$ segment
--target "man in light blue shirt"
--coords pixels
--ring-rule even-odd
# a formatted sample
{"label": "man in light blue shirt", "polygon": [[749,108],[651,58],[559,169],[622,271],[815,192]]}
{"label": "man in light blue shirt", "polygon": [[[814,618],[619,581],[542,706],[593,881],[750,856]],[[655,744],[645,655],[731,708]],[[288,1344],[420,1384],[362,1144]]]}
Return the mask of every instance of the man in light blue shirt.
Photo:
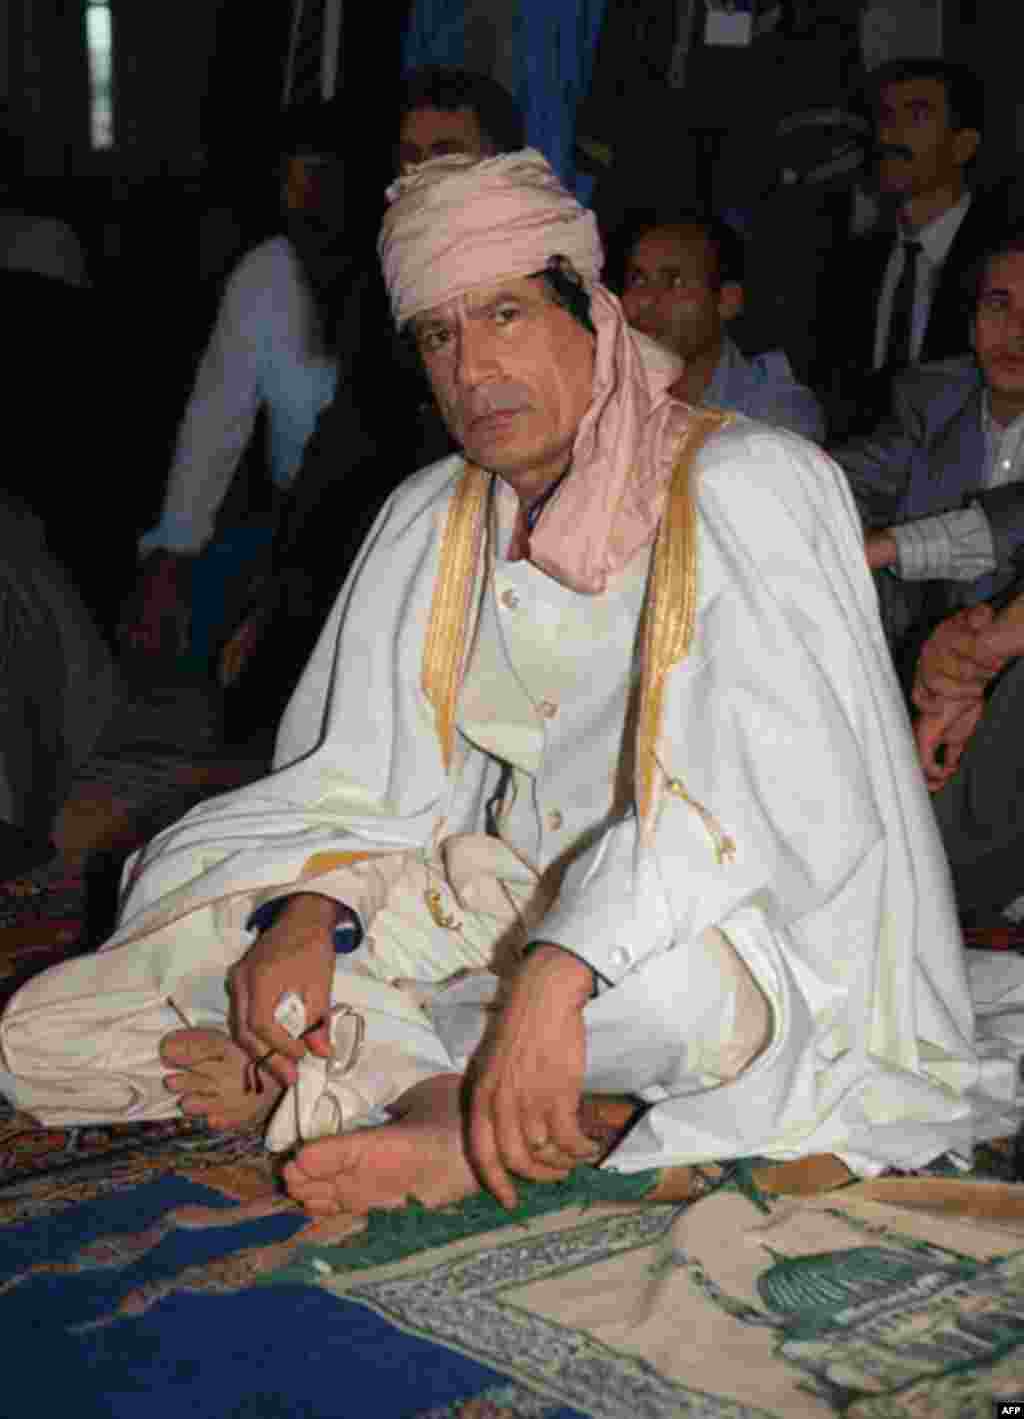
{"label": "man in light blue shirt", "polygon": [[622,303],[630,324],[676,353],[686,365],[672,393],[687,403],[730,409],[820,442],[824,435],[825,419],[814,393],[796,380],[784,351],[772,351],[747,359],[726,331],[743,307],[744,252],[741,238],[723,221],[689,218],[639,229],[627,252]]}

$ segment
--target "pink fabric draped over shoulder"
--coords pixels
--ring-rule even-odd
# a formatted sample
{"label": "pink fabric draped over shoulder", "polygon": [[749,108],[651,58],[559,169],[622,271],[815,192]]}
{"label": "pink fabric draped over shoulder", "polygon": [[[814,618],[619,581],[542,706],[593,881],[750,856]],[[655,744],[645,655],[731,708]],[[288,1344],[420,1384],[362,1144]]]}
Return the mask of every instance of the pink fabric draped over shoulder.
{"label": "pink fabric draped over shoulder", "polygon": [[667,393],[681,370],[680,361],[628,327],[617,299],[598,281],[604,260],[595,218],[564,188],[541,154],[530,149],[483,160],[451,155],[419,166],[392,185],[378,246],[395,320],[400,325],[482,285],[541,272],[553,256],[565,257],[579,274],[591,298],[591,316],[597,335],[592,402],[577,431],[570,472],[545,509],[530,537],[530,560],[558,581],[582,593],[596,594],[654,537],[678,441],[690,413]]}

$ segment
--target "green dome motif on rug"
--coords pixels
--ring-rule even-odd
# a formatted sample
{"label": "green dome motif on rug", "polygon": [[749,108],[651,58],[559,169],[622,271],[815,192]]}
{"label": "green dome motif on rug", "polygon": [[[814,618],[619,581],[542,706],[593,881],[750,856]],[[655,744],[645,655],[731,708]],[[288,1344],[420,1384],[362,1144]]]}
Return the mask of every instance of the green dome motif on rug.
{"label": "green dome motif on rug", "polygon": [[860,1306],[946,1268],[938,1267],[933,1256],[901,1254],[885,1247],[864,1247],[846,1251],[780,1258],[758,1279],[757,1290],[764,1304],[774,1315],[785,1316],[789,1326],[812,1329],[834,1325],[837,1312],[852,1306]]}

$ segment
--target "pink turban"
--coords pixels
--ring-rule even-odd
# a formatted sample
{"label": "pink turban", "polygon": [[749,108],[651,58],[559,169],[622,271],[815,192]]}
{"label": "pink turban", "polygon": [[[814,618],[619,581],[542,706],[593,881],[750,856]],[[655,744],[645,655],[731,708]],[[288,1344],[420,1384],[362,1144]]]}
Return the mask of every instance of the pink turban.
{"label": "pink turban", "polygon": [[379,250],[394,317],[398,325],[473,288],[502,279],[528,276],[544,268],[552,255],[565,255],[588,285],[599,278],[604,259],[595,218],[562,185],[541,154],[531,149],[482,160],[458,154],[432,160],[397,180],[387,191],[392,204],[382,224]]}
{"label": "pink turban", "polygon": [[566,256],[583,280],[591,299],[591,318],[597,331],[593,399],[575,437],[571,471],[544,510],[529,540],[530,560],[560,582],[582,592],[596,593],[654,537],[680,434],[687,421],[686,409],[667,395],[682,366],[676,358],[628,327],[617,299],[598,282],[603,256],[595,219],[561,184],[542,155],[530,149],[480,161],[457,154],[424,163],[392,185],[378,246],[394,315],[399,325],[478,286],[542,271],[552,255]]}

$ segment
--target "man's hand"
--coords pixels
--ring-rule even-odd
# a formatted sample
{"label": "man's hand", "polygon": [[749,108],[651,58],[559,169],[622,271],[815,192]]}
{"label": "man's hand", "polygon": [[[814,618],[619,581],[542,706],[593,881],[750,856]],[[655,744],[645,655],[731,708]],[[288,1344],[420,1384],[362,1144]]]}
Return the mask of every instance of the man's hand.
{"label": "man's hand", "polygon": [[922,648],[915,671],[912,699],[915,706],[925,714],[938,714],[949,699],[962,702],[982,699],[987,684],[1005,664],[1008,655],[986,638],[994,619],[992,608],[983,603],[950,616],[936,627]]}
{"label": "man's hand", "polygon": [[898,559],[898,550],[895,538],[890,531],[872,531],[865,534],[865,552],[869,568],[874,571],[895,565]]}
{"label": "man's hand", "polygon": [[308,1051],[325,1058],[331,1053],[327,1026],[297,1041],[274,1019],[274,1012],[285,992],[293,992],[303,1001],[309,1026],[326,1017],[329,1007],[335,960],[332,932],[342,910],[337,902],[318,894],[304,893],[291,898],[273,925],[262,932],[230,973],[231,1027],[234,1038],[255,1060],[271,1050],[277,1051],[266,1066],[286,1087],[297,1079],[297,1063]]}
{"label": "man's hand", "polygon": [[149,554],[141,566],[136,584],[122,611],[118,632],[123,648],[137,653],[178,655],[187,649],[190,613],[186,589],[190,567],[190,558],[165,551],[156,551]]}
{"label": "man's hand", "polygon": [[969,700],[947,700],[934,712],[920,715],[915,723],[914,730],[918,753],[929,792],[934,793],[940,790],[956,771],[964,751],[983,714],[985,702],[981,699]]}
{"label": "man's hand", "polygon": [[516,1193],[511,1174],[543,1182],[564,1178],[578,1162],[596,1160],[602,1149],[580,1129],[579,1114],[585,1066],[584,1008],[592,993],[593,973],[585,963],[557,946],[544,944],[535,949],[519,969],[478,1050],[471,1069],[468,1155],[483,1184],[508,1208],[516,1206]]}

